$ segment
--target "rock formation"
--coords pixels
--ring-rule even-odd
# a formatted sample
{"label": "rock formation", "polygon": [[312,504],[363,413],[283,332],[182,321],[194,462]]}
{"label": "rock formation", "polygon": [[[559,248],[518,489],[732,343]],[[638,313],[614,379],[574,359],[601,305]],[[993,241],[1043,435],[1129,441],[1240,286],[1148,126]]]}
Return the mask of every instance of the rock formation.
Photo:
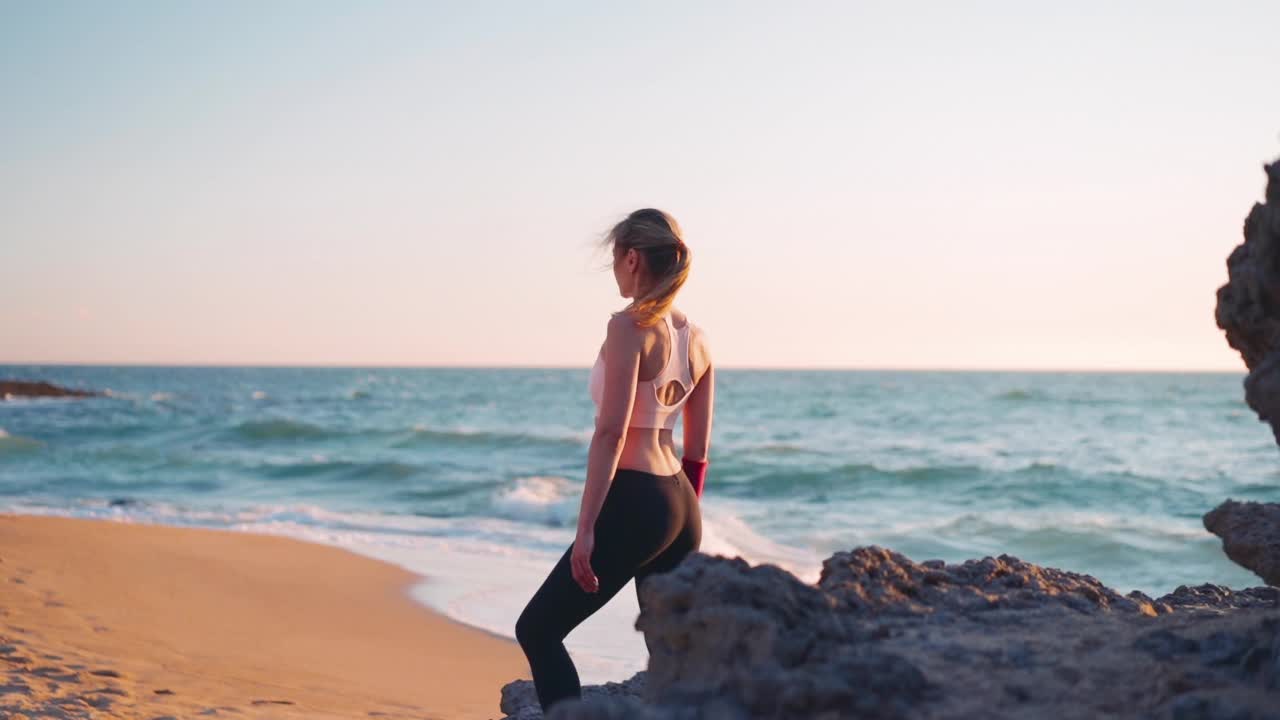
{"label": "rock formation", "polygon": [[99,395],[97,393],[60,387],[46,382],[37,382],[6,380],[0,380],[0,401],[18,397],[90,397]]}
{"label": "rock formation", "polygon": [[[1043,718],[1143,717],[1162,718],[1280,718],[1280,588],[1257,588],[1236,592],[1216,586],[1183,587],[1156,600],[1136,591],[1123,596],[1089,576],[1041,567],[1005,555],[949,565],[941,561],[916,562],[881,547],[864,547],[830,556],[816,585],[807,585],[777,567],[694,553],[673,571],[653,577],[645,584],[643,610],[636,623],[652,649],[648,670],[623,684],[586,689],[583,701],[566,701],[552,710],[551,720],[717,718]],[[502,711],[522,720],[541,716],[529,681],[517,681],[504,688]]]}
{"label": "rock formation", "polygon": [[1280,586],[1280,503],[1239,502],[1228,500],[1204,516],[1203,520],[1205,528],[1222,539],[1224,552],[1231,560],[1260,576],[1268,585]]}
{"label": "rock formation", "polygon": [[[643,712],[644,706],[640,700],[643,694],[646,673],[642,671],[624,682],[611,682],[597,686],[587,686],[583,688],[584,701],[614,705],[617,704]],[[501,693],[500,708],[508,720],[535,720],[543,717],[537,700],[536,691],[532,682],[523,680],[510,683],[503,687]]]}
{"label": "rock formation", "polygon": [[1227,260],[1229,281],[1217,291],[1216,322],[1225,331],[1228,344],[1240,353],[1249,372],[1244,382],[1246,403],[1269,425],[1280,444],[1280,160],[1265,167],[1269,180],[1265,195],[1266,203],[1254,205],[1244,224],[1244,242],[1233,250]]}

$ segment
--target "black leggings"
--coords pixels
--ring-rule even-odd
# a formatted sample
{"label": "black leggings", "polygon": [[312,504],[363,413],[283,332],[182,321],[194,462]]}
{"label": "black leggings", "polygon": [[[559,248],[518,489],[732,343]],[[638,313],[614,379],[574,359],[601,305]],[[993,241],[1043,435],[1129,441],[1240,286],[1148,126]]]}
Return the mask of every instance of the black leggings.
{"label": "black leggings", "polygon": [[598,593],[586,593],[572,577],[570,559],[573,548],[571,544],[524,609],[515,626],[516,636],[527,657],[539,700],[545,713],[555,701],[582,695],[578,673],[563,644],[566,635],[605,604],[634,576],[638,598],[641,583],[650,575],[671,570],[690,553],[699,548],[702,534],[699,501],[684,471],[667,477],[630,469],[618,469],[595,524],[595,542],[590,564],[599,581]]}

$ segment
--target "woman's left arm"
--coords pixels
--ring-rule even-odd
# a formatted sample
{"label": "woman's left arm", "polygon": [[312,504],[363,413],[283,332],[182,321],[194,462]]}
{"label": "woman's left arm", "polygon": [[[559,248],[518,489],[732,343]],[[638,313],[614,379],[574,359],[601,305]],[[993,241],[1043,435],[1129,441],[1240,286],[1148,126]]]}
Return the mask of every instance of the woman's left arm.
{"label": "woman's left arm", "polygon": [[598,591],[598,581],[589,563],[594,544],[594,528],[619,462],[635,398],[641,350],[642,335],[629,314],[624,312],[614,316],[609,320],[605,344],[605,371],[603,395],[588,455],[587,477],[582,499],[571,565],[575,579],[586,592]]}

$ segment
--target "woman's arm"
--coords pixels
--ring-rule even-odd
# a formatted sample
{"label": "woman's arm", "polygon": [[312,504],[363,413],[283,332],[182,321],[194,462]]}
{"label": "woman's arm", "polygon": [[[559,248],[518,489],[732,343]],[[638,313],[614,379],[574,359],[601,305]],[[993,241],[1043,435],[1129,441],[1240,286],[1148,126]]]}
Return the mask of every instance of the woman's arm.
{"label": "woman's arm", "polygon": [[714,402],[714,368],[705,338],[699,330],[696,344],[696,354],[705,368],[683,409],[683,446],[681,466],[699,499],[703,492],[708,461]]}
{"label": "woman's arm", "polygon": [[588,454],[587,476],[580,509],[572,562],[573,575],[585,591],[594,592],[598,589],[598,582],[588,563],[594,546],[594,527],[618,464],[632,411],[638,378],[642,336],[629,314],[621,313],[609,319],[604,349],[605,369],[603,396]]}
{"label": "woman's arm", "polygon": [[714,367],[708,366],[703,376],[695,386],[683,410],[683,457],[691,460],[700,461],[708,461],[714,402]]}
{"label": "woman's arm", "polygon": [[704,337],[699,333],[698,349],[706,368],[701,378],[698,379],[690,396],[683,409],[683,457],[695,461],[704,461],[708,460],[714,404],[714,369],[709,348]]}

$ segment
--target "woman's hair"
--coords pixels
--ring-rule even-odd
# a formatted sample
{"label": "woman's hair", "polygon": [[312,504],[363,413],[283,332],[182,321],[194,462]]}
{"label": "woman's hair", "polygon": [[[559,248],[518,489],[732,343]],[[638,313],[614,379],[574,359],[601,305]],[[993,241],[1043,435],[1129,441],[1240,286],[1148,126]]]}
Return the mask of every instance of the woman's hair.
{"label": "woman's hair", "polygon": [[683,241],[681,229],[675,219],[661,210],[645,208],[633,212],[613,227],[604,237],[601,244],[613,250],[615,262],[619,254],[631,249],[639,251],[656,283],[644,296],[634,298],[625,310],[630,310],[639,325],[646,327],[655,324],[671,307],[677,293],[688,277],[691,259],[689,250]]}

